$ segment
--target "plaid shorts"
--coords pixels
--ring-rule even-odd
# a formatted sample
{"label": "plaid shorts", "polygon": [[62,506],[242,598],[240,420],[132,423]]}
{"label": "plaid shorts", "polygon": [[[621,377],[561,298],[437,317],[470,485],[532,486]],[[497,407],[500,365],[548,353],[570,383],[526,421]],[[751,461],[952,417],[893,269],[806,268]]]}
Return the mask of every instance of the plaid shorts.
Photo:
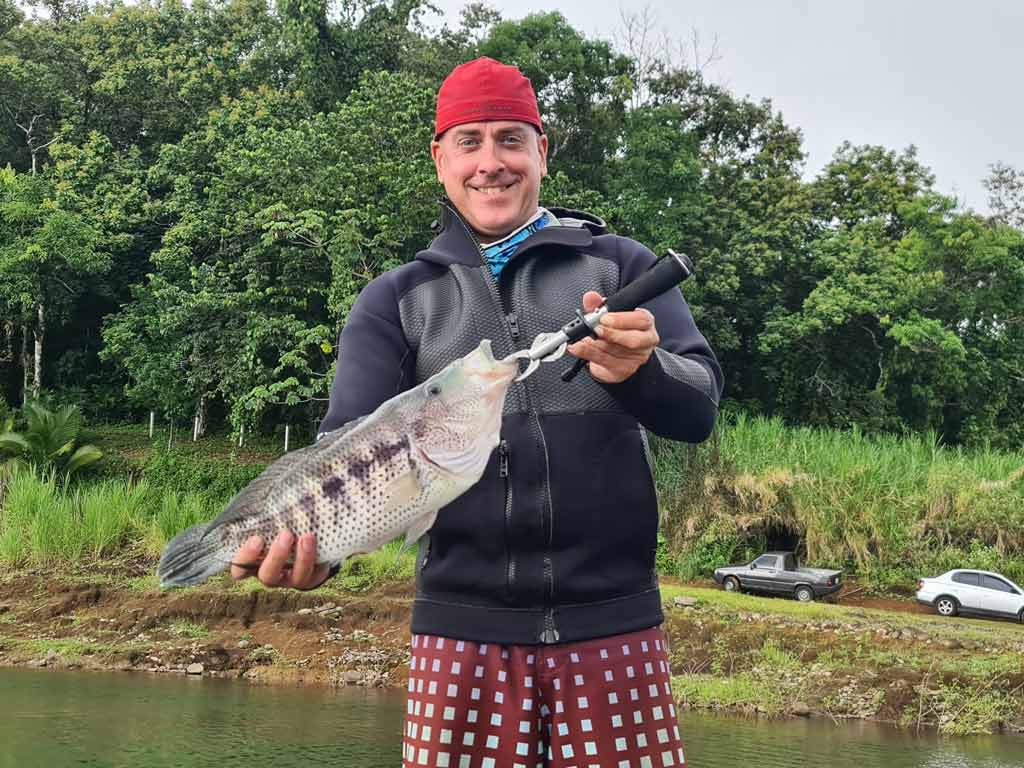
{"label": "plaid shorts", "polygon": [[589,641],[551,646],[493,645],[424,635],[413,635],[402,768],[666,768],[686,765],[670,684],[666,637],[659,626],[648,630]]}

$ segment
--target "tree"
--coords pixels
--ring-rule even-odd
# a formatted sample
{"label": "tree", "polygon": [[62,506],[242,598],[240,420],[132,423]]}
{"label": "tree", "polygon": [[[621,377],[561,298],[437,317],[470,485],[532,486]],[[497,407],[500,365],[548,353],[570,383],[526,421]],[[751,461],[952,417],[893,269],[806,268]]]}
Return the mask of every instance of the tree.
{"label": "tree", "polygon": [[1007,164],[997,163],[991,166],[991,174],[982,182],[989,193],[989,204],[995,221],[1024,231],[1024,173]]}
{"label": "tree", "polygon": [[[87,279],[109,270],[110,258],[97,248],[97,233],[78,215],[61,207],[54,199],[52,187],[45,177],[17,173],[9,168],[0,172],[0,304],[8,317],[14,317],[23,327],[23,349],[27,341],[28,329],[32,329],[34,339],[33,394],[37,398],[42,386],[45,334],[48,325],[59,326],[65,322]],[[28,363],[26,358],[23,364],[28,379]]]}
{"label": "tree", "polygon": [[1008,423],[1019,404],[1021,349],[1020,319],[1024,313],[1024,275],[1019,234],[992,228],[972,213],[958,211],[954,200],[933,192],[933,177],[911,149],[899,154],[880,148],[843,146],[812,186],[818,232],[811,245],[808,273],[811,285],[796,311],[769,317],[761,346],[777,360],[770,372],[779,387],[778,409],[792,421],[842,427],[858,425],[870,431],[933,430],[951,442],[977,441],[981,433],[994,442],[1019,441],[1019,428]]}
{"label": "tree", "polygon": [[106,354],[126,366],[132,379],[128,394],[183,416],[191,410],[201,417],[206,403],[221,403],[235,425],[257,422],[269,408],[306,404],[314,415],[327,394],[335,333],[360,289],[377,274],[412,257],[427,240],[437,184],[427,149],[431,135],[432,93],[407,75],[368,75],[337,111],[308,118],[295,114],[304,108],[297,94],[252,93],[212,114],[209,125],[167,152],[153,178],[171,191],[161,208],[173,222],[153,260],[154,270],[135,292],[135,299],[105,329]]}
{"label": "tree", "polygon": [[728,374],[726,396],[751,410],[769,412],[775,402],[775,386],[767,376],[773,363],[760,346],[765,318],[798,305],[808,278],[803,262],[811,229],[810,201],[801,178],[803,158],[800,132],[788,126],[768,102],[756,103],[736,98],[690,69],[665,70],[649,84],[650,102],[629,113],[619,155],[612,161],[609,188],[619,212],[612,217],[623,232],[641,239],[660,253],[666,247],[681,248],[696,260],[697,274],[684,288],[690,306]]}

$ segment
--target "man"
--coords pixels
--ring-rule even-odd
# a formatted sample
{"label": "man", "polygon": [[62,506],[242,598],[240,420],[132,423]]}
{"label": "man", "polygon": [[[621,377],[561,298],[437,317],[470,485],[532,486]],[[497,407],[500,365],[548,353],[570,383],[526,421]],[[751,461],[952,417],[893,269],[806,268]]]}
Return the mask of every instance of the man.
{"label": "man", "polygon": [[[589,373],[562,382],[563,365],[547,364],[510,390],[504,406],[502,438],[481,481],[442,512],[419,546],[404,766],[511,768],[518,766],[667,766],[685,763],[671,696],[655,560],[658,513],[645,430],[692,443],[706,439],[714,424],[722,385],[721,370],[678,291],[670,291],[640,310],[605,314],[596,339],[585,339],[568,350],[589,364]],[[582,299],[586,312],[647,269],[656,257],[635,241],[611,235],[597,217],[537,205],[548,147],[531,83],[516,69],[484,57],[455,68],[439,90],[432,155],[445,194],[437,237],[415,260],[372,281],[360,295],[341,334],[337,373],[321,434],[374,410],[381,402],[424,380],[489,337],[498,356],[526,347],[537,333],[559,329]],[[286,566],[296,542],[287,530],[274,541],[260,564],[263,541],[254,538],[238,554],[234,562],[253,565],[266,585],[312,588],[328,578],[326,566],[315,567],[315,541],[308,535],[299,540],[293,569]]]}

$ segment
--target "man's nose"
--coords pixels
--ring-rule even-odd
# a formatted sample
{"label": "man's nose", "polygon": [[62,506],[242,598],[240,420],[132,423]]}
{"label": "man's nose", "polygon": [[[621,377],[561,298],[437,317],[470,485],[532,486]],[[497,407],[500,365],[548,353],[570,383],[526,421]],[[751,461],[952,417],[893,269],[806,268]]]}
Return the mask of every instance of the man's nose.
{"label": "man's nose", "polygon": [[488,139],[483,142],[478,155],[478,168],[477,173],[485,175],[492,176],[504,170],[504,163],[501,155],[500,148],[496,142]]}

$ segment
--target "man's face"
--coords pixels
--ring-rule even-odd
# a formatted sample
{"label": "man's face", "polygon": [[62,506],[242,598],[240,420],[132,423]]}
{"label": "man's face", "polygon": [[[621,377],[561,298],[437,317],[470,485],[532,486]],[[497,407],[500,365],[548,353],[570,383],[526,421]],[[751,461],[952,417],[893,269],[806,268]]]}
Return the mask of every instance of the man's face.
{"label": "man's face", "polygon": [[431,149],[439,180],[443,185],[448,196],[473,230],[486,240],[494,240],[506,235],[524,223],[537,211],[541,179],[546,173],[547,136],[538,134],[534,127],[526,123],[509,121],[488,121],[454,126],[432,143]]}

